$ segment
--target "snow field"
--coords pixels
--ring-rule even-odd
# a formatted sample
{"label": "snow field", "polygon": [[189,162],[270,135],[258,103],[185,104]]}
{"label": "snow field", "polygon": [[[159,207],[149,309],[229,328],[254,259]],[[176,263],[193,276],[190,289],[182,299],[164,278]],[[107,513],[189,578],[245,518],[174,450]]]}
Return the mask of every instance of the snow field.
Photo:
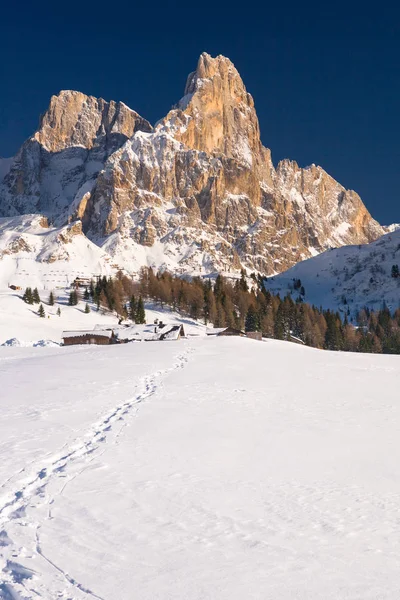
{"label": "snow field", "polygon": [[0,348],[0,404],[3,416],[0,470],[3,597],[7,598],[132,599],[302,599],[391,600],[399,595],[398,567],[400,556],[400,481],[398,462],[400,454],[398,385],[400,365],[397,357],[325,352],[276,341],[260,342],[239,338],[202,338],[169,343],[129,344],[125,346],[33,349]]}

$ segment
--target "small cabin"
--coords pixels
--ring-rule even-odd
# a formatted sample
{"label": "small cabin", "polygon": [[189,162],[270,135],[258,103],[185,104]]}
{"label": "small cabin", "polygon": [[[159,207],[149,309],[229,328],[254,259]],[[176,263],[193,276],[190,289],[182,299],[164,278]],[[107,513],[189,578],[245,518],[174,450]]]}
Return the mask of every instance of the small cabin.
{"label": "small cabin", "polygon": [[247,334],[243,331],[232,327],[227,327],[223,328],[207,328],[206,333],[206,335],[211,336],[236,336],[245,337],[246,335]]}
{"label": "small cabin", "polygon": [[185,331],[182,324],[168,325],[161,322],[157,324],[137,324],[126,327],[116,329],[116,336],[119,343],[125,343],[135,341],[165,341],[178,340],[182,337],[185,337]]}
{"label": "small cabin", "polygon": [[84,330],[82,331],[64,331],[62,334],[63,344],[64,346],[75,345],[84,345],[88,344],[95,345],[108,345],[116,342],[113,330]]}
{"label": "small cabin", "polygon": [[90,286],[91,280],[89,277],[78,277],[80,276],[76,277],[72,285],[73,287],[78,288],[85,288]]}
{"label": "small cabin", "polygon": [[181,337],[185,337],[185,333],[184,328],[182,324],[178,324],[180,325],[173,325],[172,327],[168,326],[162,326],[167,330],[162,332],[159,338],[162,341],[168,341],[177,340],[181,338]]}

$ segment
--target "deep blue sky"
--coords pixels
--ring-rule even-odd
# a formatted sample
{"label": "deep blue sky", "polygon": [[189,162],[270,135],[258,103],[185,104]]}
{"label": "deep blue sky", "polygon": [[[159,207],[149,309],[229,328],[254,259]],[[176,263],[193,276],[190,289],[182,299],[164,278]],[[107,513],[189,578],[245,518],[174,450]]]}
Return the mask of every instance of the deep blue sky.
{"label": "deep blue sky", "polygon": [[383,223],[400,222],[399,192],[398,188],[400,120],[399,100],[400,86],[400,9],[385,9],[386,3],[376,4],[369,12],[366,6],[350,8],[337,3],[329,7],[316,3],[274,3],[194,2],[95,2],[82,0],[78,3],[18,2],[14,8],[8,3],[0,8],[0,156],[11,156],[37,126],[39,116],[47,107],[50,96],[62,89],[74,89],[107,99],[121,100],[154,123],[182,96],[187,74],[194,69],[200,53],[224,54],[234,62],[255,102],[260,122],[262,141],[272,152],[274,163],[285,157],[297,160],[300,165],[319,164],[344,185],[357,191],[375,217]]}

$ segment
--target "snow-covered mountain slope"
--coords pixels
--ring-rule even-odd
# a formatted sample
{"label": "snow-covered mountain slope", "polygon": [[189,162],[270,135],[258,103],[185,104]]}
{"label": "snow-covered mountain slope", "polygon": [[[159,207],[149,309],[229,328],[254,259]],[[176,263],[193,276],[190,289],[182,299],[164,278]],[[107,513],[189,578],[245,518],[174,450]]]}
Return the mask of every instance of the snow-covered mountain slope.
{"label": "snow-covered mountain slope", "polygon": [[265,343],[239,338],[205,338],[191,341],[133,344],[116,347],[42,348],[34,349],[0,348],[0,522],[0,595],[4,598],[89,600],[173,599],[178,600],[301,600],[394,600],[398,595],[400,475],[397,462],[400,451],[398,384],[400,372],[398,357],[320,351],[272,340]]}
{"label": "snow-covered mountain slope", "polygon": [[61,227],[49,227],[45,217],[38,215],[27,215],[17,217],[0,219],[0,289],[12,285],[24,287],[35,286],[46,289],[63,288],[78,276],[90,277],[96,275],[108,275],[115,274],[118,268],[109,255],[86,237],[82,232],[81,224],[78,220],[72,224]]}
{"label": "snow-covered mountain slope", "polygon": [[[80,301],[78,306],[68,306],[68,292],[63,289],[54,291],[57,301],[54,306],[48,306],[49,290],[40,289],[39,293],[45,309],[46,317],[41,319],[38,315],[38,305],[28,305],[21,298],[22,292],[13,292],[9,290],[0,290],[0,345],[8,342],[14,345],[31,345],[42,341],[60,343],[62,342],[62,331],[67,330],[92,328],[97,324],[116,325],[118,320],[115,316],[94,310],[88,314],[84,313],[85,303]],[[61,316],[56,315],[59,307],[61,311]]]}
{"label": "snow-covered mountain slope", "polygon": [[122,103],[107,102],[70,90],[53,97],[36,133],[23,145],[0,186],[0,215],[7,216],[36,212],[47,214],[58,227],[74,219],[81,219],[84,233],[96,244],[105,247],[115,261],[123,260],[131,269],[154,260],[156,267],[167,265],[177,272],[239,271],[242,266],[266,274],[283,271],[302,259],[315,255],[329,247],[375,240],[386,231],[372,217],[356,193],[343,187],[319,166],[300,168],[295,161],[283,160],[274,168],[270,150],[262,145],[254,102],[230,59],[220,56],[213,58],[204,52],[200,57],[196,69],[189,77],[182,100],[154,127]]}
{"label": "snow-covered mountain slope", "polygon": [[284,273],[265,280],[266,288],[275,293],[279,293],[282,297],[289,292],[295,300],[300,296],[299,285],[295,286],[295,280],[300,280],[305,292],[303,299],[314,305],[337,310],[352,317],[363,307],[375,310],[382,309],[385,303],[392,311],[400,307],[400,277],[395,278],[391,277],[392,265],[400,265],[400,230],[398,229],[367,245],[350,246],[328,250],[318,256],[299,263]]}

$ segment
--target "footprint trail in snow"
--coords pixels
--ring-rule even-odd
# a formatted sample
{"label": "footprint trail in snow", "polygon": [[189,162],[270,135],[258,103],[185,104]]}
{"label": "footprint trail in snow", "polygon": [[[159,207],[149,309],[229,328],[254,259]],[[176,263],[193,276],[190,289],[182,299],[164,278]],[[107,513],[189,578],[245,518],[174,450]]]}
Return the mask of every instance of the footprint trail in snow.
{"label": "footprint trail in snow", "polygon": [[[80,475],[89,465],[92,460],[101,454],[108,436],[112,434],[114,443],[118,443],[118,439],[133,410],[156,393],[164,377],[174,371],[185,367],[190,349],[177,356],[175,364],[171,367],[156,372],[143,378],[140,393],[118,405],[100,420],[91,426],[83,438],[77,441],[64,451],[44,458],[42,464],[29,465],[29,471],[33,474],[17,481],[12,492],[0,497],[0,598],[4,600],[30,600],[34,598],[77,600],[86,598],[104,599],[75,579],[43,553],[40,542],[40,509],[48,505],[45,520],[51,517],[51,509],[54,499],[48,492],[49,484],[54,483],[56,478],[65,479],[56,496],[62,493],[68,483]],[[32,544],[30,548],[22,547],[13,540],[13,533],[19,527],[32,529]],[[41,560],[51,567],[54,573],[54,586],[50,589],[40,581],[40,564]],[[38,561],[38,570],[23,565],[24,559],[29,559],[29,564]],[[35,511],[39,521],[33,520]],[[73,474],[67,475],[74,470]]]}

